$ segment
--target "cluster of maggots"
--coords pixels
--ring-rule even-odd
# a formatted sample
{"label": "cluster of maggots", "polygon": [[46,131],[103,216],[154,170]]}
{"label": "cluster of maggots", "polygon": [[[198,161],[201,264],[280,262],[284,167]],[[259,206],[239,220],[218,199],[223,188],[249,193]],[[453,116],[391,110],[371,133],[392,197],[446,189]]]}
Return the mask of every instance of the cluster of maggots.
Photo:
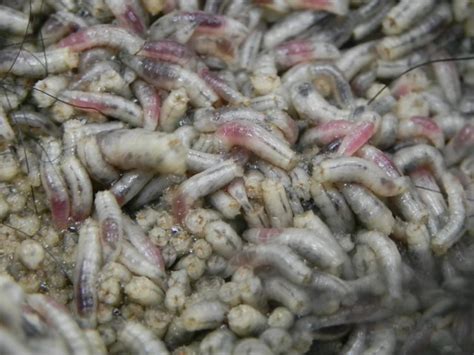
{"label": "cluster of maggots", "polygon": [[0,353],[24,354],[298,354],[307,353],[380,354],[410,354],[428,349],[433,353],[471,353],[474,348],[473,286],[474,226],[474,69],[473,62],[474,6],[470,1],[314,0],[76,0],[0,1],[0,148],[0,272]]}

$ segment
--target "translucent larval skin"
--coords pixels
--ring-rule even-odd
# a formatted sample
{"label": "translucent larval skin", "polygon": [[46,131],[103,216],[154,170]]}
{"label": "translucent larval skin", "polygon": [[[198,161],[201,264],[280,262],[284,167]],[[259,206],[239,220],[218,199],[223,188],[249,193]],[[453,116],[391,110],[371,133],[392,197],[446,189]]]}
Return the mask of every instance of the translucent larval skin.
{"label": "translucent larval skin", "polygon": [[269,354],[356,354],[473,353],[474,195],[474,41],[474,3],[469,0],[437,1],[425,0],[3,0],[0,9],[0,354],[191,354],[214,355]]}

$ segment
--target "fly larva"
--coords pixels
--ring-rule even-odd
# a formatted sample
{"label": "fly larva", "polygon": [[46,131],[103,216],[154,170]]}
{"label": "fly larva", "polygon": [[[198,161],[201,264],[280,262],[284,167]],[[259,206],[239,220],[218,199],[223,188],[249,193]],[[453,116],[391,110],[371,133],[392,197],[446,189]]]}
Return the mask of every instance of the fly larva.
{"label": "fly larva", "polygon": [[333,234],[326,224],[312,211],[308,211],[306,212],[295,216],[293,222],[293,228],[309,229],[317,232],[318,236],[331,246],[332,250],[338,254],[338,259],[344,260],[342,267],[342,272],[346,278],[352,278],[353,273],[351,260],[346,253],[351,250],[353,246],[351,243],[345,243],[344,239],[339,235],[334,236]]}
{"label": "fly larva", "polygon": [[195,150],[213,154],[220,154],[230,149],[229,147],[226,147],[220,138],[213,134],[207,134],[201,133],[198,138],[193,144],[191,148]]}
{"label": "fly larva", "polygon": [[211,275],[214,275],[224,277],[230,277],[234,271],[234,267],[230,266],[228,260],[223,257],[219,256],[220,255],[212,254],[206,262],[206,272]]}
{"label": "fly larva", "polygon": [[166,294],[164,302],[164,305],[169,312],[175,313],[182,312],[186,304],[186,299],[188,295],[183,287],[174,285],[170,287],[166,290]]}
{"label": "fly larva", "polygon": [[240,22],[232,18],[225,16],[212,14],[201,11],[186,12],[182,11],[176,11],[168,14],[160,18],[152,24],[149,30],[151,39],[162,39],[170,36],[175,37],[180,43],[186,43],[192,36],[194,38],[204,36],[204,35],[213,40],[221,38],[240,44],[248,33],[247,28]]}
{"label": "fly larva", "polygon": [[68,11],[61,10],[52,14],[51,14],[41,27],[40,35],[45,46],[48,46],[57,42],[64,37],[68,35],[75,30],[86,27],[88,27],[88,23],[82,17],[72,13]]}
{"label": "fly larva", "polygon": [[300,163],[300,164],[290,171],[289,175],[291,179],[291,186],[295,193],[297,197],[304,201],[308,201],[311,198],[310,193],[310,179],[308,170],[308,166],[305,164]]}
{"label": "fly larva", "polygon": [[237,120],[221,125],[216,132],[216,136],[221,139],[224,144],[230,148],[235,145],[244,147],[264,159],[277,166],[286,170],[290,170],[297,162],[296,154],[287,143],[258,125],[253,123],[241,120]]}
{"label": "fly larva", "polygon": [[214,331],[207,334],[202,340],[199,347],[200,354],[205,355],[231,355],[234,347],[234,343],[236,342],[236,338],[234,334],[226,328],[218,329]]}
{"label": "fly larva", "polygon": [[119,205],[122,206],[129,202],[137,193],[141,191],[144,186],[150,181],[153,176],[152,173],[145,172],[138,170],[132,170],[123,174],[121,178],[112,184],[110,190],[116,198]]}
{"label": "fly larva", "polygon": [[179,127],[173,132],[186,148],[190,148],[199,136],[199,133],[193,126],[189,125],[182,125]]}
{"label": "fly larva", "polygon": [[124,77],[120,72],[120,68],[116,63],[109,61],[100,61],[90,66],[92,67],[86,69],[81,73],[81,77],[74,83],[69,86],[69,90],[74,90],[96,92],[108,92],[115,93],[126,98],[130,98],[132,95],[127,82]]}
{"label": "fly larva", "polygon": [[265,114],[259,112],[249,108],[239,107],[240,108],[229,107],[221,108],[216,110],[207,108],[199,109],[194,112],[194,119],[193,126],[201,132],[214,132],[223,124],[232,122],[238,120],[247,121],[258,124],[263,124],[263,122],[267,120]]}
{"label": "fly larva", "polygon": [[230,219],[234,219],[240,214],[240,210],[241,206],[238,201],[233,198],[229,193],[223,190],[220,190],[210,195],[210,202],[213,207],[222,214],[225,218]]}
{"label": "fly larva", "polygon": [[362,121],[354,123],[344,120],[336,120],[320,124],[315,127],[307,129],[301,138],[301,144],[304,146],[310,146],[314,144],[319,146],[323,146],[339,139],[343,139],[342,140],[337,150],[336,155],[342,155],[351,156],[365,144],[366,144],[375,133],[376,129],[376,122]]}
{"label": "fly larva", "polygon": [[144,35],[148,26],[148,17],[143,7],[141,2],[137,0],[105,0],[105,2],[117,20],[118,24],[123,27],[139,35]]}
{"label": "fly larva", "polygon": [[[361,71],[356,75],[351,82],[351,86],[357,96],[364,96],[371,87],[376,81],[377,77],[376,68],[372,67]],[[385,107],[389,107],[391,103],[388,99],[386,104],[384,101],[379,101],[376,106],[371,106],[372,110],[380,114],[383,114],[389,111]]]}
{"label": "fly larva", "polygon": [[228,259],[234,256],[241,250],[242,246],[242,241],[238,234],[234,230],[230,225],[220,220],[211,222],[206,226],[204,231],[206,240],[210,243],[215,253],[224,257]]}
{"label": "fly larva", "polygon": [[366,244],[373,250],[376,255],[386,279],[388,292],[393,299],[400,299],[402,296],[402,265],[401,256],[397,248],[396,244],[385,235],[378,232],[372,231],[370,232],[361,232],[357,234],[356,239],[358,243]]}
{"label": "fly larva", "polygon": [[368,342],[363,354],[372,355],[378,354],[382,351],[386,351],[390,353],[394,352],[397,344],[397,340],[396,335],[394,331],[393,326],[390,321],[377,323],[369,329],[367,342]]}
{"label": "fly larva", "polygon": [[288,196],[282,183],[269,179],[265,179],[261,185],[265,209],[270,219],[271,225],[276,228],[284,228],[290,226],[293,218],[293,213],[289,203]]}
{"label": "fly larva", "polygon": [[66,89],[69,83],[69,79],[64,75],[49,75],[42,80],[40,80],[35,83],[32,95],[35,102],[38,107],[43,108],[49,107],[54,104],[58,95],[62,90]]}
{"label": "fly larva", "polygon": [[[10,124],[6,114],[2,108],[0,108],[0,145],[3,146],[11,143],[15,140],[16,136],[14,131]],[[14,124],[15,122],[15,117],[12,117],[12,120]]]}
{"label": "fly larva", "polygon": [[45,148],[41,156],[40,169],[42,185],[45,190],[47,198],[49,201],[53,222],[58,230],[64,230],[68,226],[71,213],[70,200],[69,194],[67,190],[67,186],[61,171],[59,163],[61,152],[61,147],[59,143],[53,139],[47,139],[44,144]]}
{"label": "fly larva", "polygon": [[300,117],[305,120],[316,123],[345,119],[349,119],[351,114],[350,110],[342,110],[331,104],[327,101],[314,89],[313,85],[307,82],[293,85],[289,93],[290,99],[295,109]]}
{"label": "fly larva", "polygon": [[260,334],[266,327],[267,323],[266,317],[254,308],[248,305],[238,305],[230,310],[227,316],[230,329],[236,334],[241,337]]}
{"label": "fly larva", "polygon": [[[455,105],[458,103],[461,98],[462,92],[460,79],[458,70],[455,62],[436,62],[432,64],[433,69],[438,82],[445,96],[450,104]],[[433,60],[449,57],[447,53],[443,51],[434,56]]]}
{"label": "fly larva", "polygon": [[290,68],[298,64],[315,60],[337,60],[340,56],[340,52],[333,44],[317,40],[305,39],[296,39],[281,44],[274,48],[273,50],[276,62],[279,69],[285,69]]}
{"label": "fly larva", "polygon": [[351,48],[342,53],[341,57],[337,60],[335,64],[339,70],[341,70],[347,80],[352,80],[355,75],[365,67],[372,63],[376,57],[375,48],[376,42],[370,41]]}
{"label": "fly larva", "polygon": [[65,156],[61,162],[61,170],[70,192],[71,196],[71,217],[74,222],[79,222],[87,218],[91,213],[93,202],[93,192],[92,183],[87,172],[79,160],[73,156]]}
{"label": "fly larva", "polygon": [[299,254],[305,257],[309,261],[317,265],[321,268],[327,268],[331,270],[336,270],[345,262],[345,253],[341,252],[341,248],[334,248],[334,243],[327,242],[326,238],[320,238],[316,231],[310,229],[292,228],[285,228],[281,229],[273,228],[268,229],[250,229],[244,232],[243,237],[248,241],[257,244],[270,244],[285,245],[289,247]]}
{"label": "fly larva", "polygon": [[[352,305],[357,301],[357,297],[356,290],[349,282],[331,274],[320,271],[314,270],[311,281],[309,285],[311,289],[316,291],[325,293],[329,297],[334,297],[339,300],[342,304],[347,305]],[[353,276],[352,274],[349,276]]]}
{"label": "fly larva", "polygon": [[87,219],[81,227],[79,237],[76,259],[76,265],[74,273],[75,309],[82,325],[89,328],[94,328],[96,324],[98,302],[97,297],[96,284],[102,260],[102,255],[98,223],[91,219]]}
{"label": "fly larva", "polygon": [[[176,265],[176,269],[185,269],[189,277],[194,281],[195,281],[202,277],[206,269],[206,263],[195,255],[190,254],[180,259]],[[210,262],[211,258],[206,261]],[[226,266],[228,268],[228,262]]]}
{"label": "fly larva", "polygon": [[351,108],[353,106],[354,102],[352,91],[348,82],[344,75],[336,66],[331,64],[307,63],[303,63],[286,72],[282,79],[282,87],[286,89],[290,89],[296,84],[302,81],[313,81],[320,92],[325,96],[329,95],[331,93],[340,108],[343,109]]}
{"label": "fly larva", "polygon": [[197,73],[209,86],[220,98],[232,105],[247,104],[248,98],[242,95],[238,90],[234,88],[225,81],[213,72],[209,70],[204,64],[199,65],[198,63]]}
{"label": "fly larva", "polygon": [[379,199],[367,189],[357,184],[342,184],[340,189],[351,208],[354,213],[366,228],[370,230],[376,230],[388,235],[392,232],[395,220],[389,208]]}
{"label": "fly larva", "polygon": [[77,109],[87,111],[93,110],[103,114],[120,120],[133,126],[143,126],[143,113],[140,107],[131,101],[116,95],[104,93],[96,93],[72,90],[65,90],[67,91],[62,91],[59,97],[62,101],[71,105]]}
{"label": "fly larva", "polygon": [[[439,88],[437,86],[431,90],[421,92],[422,97],[425,99],[428,104],[429,108],[430,114],[435,115],[449,115],[451,110],[451,106],[446,100],[443,94]],[[459,111],[462,113],[467,113],[463,111],[463,103],[462,98],[459,104]]]}
{"label": "fly larva", "polygon": [[409,223],[405,230],[408,249],[414,260],[413,260],[415,267],[420,269],[422,275],[427,278],[434,278],[436,274],[435,267],[435,261],[431,249],[431,237],[425,224]]}
{"label": "fly larva", "polygon": [[[353,231],[355,226],[354,217],[346,202],[342,196],[341,200],[337,195],[341,193],[335,191],[333,187],[325,186],[312,178],[310,189],[311,195],[315,204],[319,209],[325,221],[333,232],[347,233]],[[343,203],[336,203],[336,201],[340,201]],[[336,198],[332,197],[336,196]]]}
{"label": "fly larva", "polygon": [[142,129],[126,129],[100,133],[97,136],[98,143],[106,161],[113,165],[125,170],[136,168],[155,172],[180,174],[185,171],[186,157],[186,149],[177,138],[175,134],[166,134],[158,132],[153,132]]}
{"label": "fly larva", "polygon": [[284,111],[288,108],[279,107],[272,107],[264,110],[268,121],[282,132],[286,139],[290,144],[295,144],[298,138],[299,128],[295,120],[288,114]]}
{"label": "fly larva", "polygon": [[7,111],[12,110],[20,106],[26,97],[28,93],[28,80],[25,78],[21,79],[17,78],[15,80],[8,76],[2,80],[3,86],[2,90],[0,92],[0,107]]}
{"label": "fly larva", "polygon": [[100,237],[103,248],[104,261],[107,263],[116,260],[121,253],[123,241],[123,225],[121,209],[112,193],[107,191],[96,192],[95,199],[95,206],[99,224],[100,232]]}
{"label": "fly larva", "polygon": [[256,58],[250,78],[252,84],[256,92],[260,95],[264,95],[269,94],[277,90],[280,85],[280,77],[277,75],[276,60],[275,56],[271,54],[263,54]]}
{"label": "fly larva", "polygon": [[438,179],[446,169],[445,162],[440,152],[435,148],[431,146],[423,144],[419,144],[411,147],[401,149],[394,154],[393,160],[400,171],[404,172],[408,171],[409,172],[424,165],[428,166]]}
{"label": "fly larva", "polygon": [[107,351],[106,346],[104,340],[98,330],[85,329],[87,330],[84,330],[84,334],[89,345],[90,349],[93,349],[95,355],[107,355]]}
{"label": "fly larva", "polygon": [[165,272],[154,264],[148,261],[148,259],[144,258],[142,253],[141,253],[132,245],[127,241],[123,240],[121,247],[121,252],[118,258],[119,262],[128,268],[132,273],[149,278],[159,286],[164,289],[166,288],[164,279],[166,278]]}
{"label": "fly larva", "polygon": [[226,185],[235,178],[242,175],[242,168],[234,160],[230,159],[223,162],[200,173],[193,176],[181,184],[177,191],[173,200],[173,213],[178,221],[183,221],[193,204],[201,197],[203,197],[221,188]]}
{"label": "fly larva", "polygon": [[423,117],[429,117],[429,107],[427,103],[423,101],[422,97],[418,92],[413,92],[407,94],[400,97],[395,108],[397,117],[402,120],[407,120],[414,116]]}
{"label": "fly larva", "polygon": [[263,40],[263,45],[267,50],[278,45],[286,40],[303,32],[316,22],[327,15],[321,13],[307,10],[308,11],[297,11],[289,14],[278,21],[268,30],[264,33]]}
{"label": "fly larva", "polygon": [[93,180],[97,181],[107,186],[108,185],[119,178],[119,172],[104,159],[97,141],[97,137],[95,136],[84,137],[80,142],[80,144],[74,144],[77,148],[77,153],[82,163],[89,173]]}
{"label": "fly larva", "polygon": [[231,281],[224,284],[223,284],[219,290],[219,299],[223,302],[231,307],[232,307],[236,306],[242,302],[241,297],[241,286],[240,284],[236,282]]}
{"label": "fly larva", "polygon": [[288,103],[285,98],[281,95],[277,93],[271,93],[271,94],[260,96],[255,97],[250,99],[249,103],[250,107],[257,111],[262,112],[273,110],[277,110],[282,112],[288,110]]}
{"label": "fly larva", "polygon": [[151,179],[143,188],[140,192],[137,193],[134,197],[127,205],[131,210],[137,210],[153,201],[158,200],[167,190],[169,188],[180,183],[184,180],[184,177],[179,175],[161,175]]}
{"label": "fly larva", "polygon": [[16,354],[33,355],[33,352],[24,344],[22,340],[15,337],[9,330],[2,327],[0,334],[1,350],[6,353],[11,354]]}
{"label": "fly larva", "polygon": [[411,68],[419,65],[423,63],[429,59],[428,53],[426,51],[418,50],[404,56],[401,58],[395,60],[393,59],[387,60],[378,58],[376,62],[377,64],[377,77],[383,79],[394,78],[398,77],[407,71]]}
{"label": "fly larva", "polygon": [[118,336],[119,341],[121,342],[134,353],[142,355],[150,355],[155,354],[164,355],[168,355],[169,353],[164,343],[156,337],[156,336],[151,330],[139,323],[127,321]]}
{"label": "fly larva", "polygon": [[[385,149],[392,146],[395,143],[399,120],[397,116],[389,112],[382,116],[380,122],[379,127],[372,138],[372,144],[373,144],[381,149]],[[377,112],[377,108],[373,106],[373,110]],[[392,96],[390,100],[395,100]]]}
{"label": "fly larva", "polygon": [[269,347],[262,341],[258,339],[254,338],[246,338],[239,340],[236,344],[232,353],[232,355],[247,354],[272,355],[273,353]]}
{"label": "fly larva", "polygon": [[241,68],[252,68],[254,64],[263,39],[264,34],[264,30],[263,26],[258,26],[255,30],[250,33],[246,40],[242,43],[238,63]]}
{"label": "fly larva", "polygon": [[170,92],[167,97],[163,100],[163,104],[161,110],[160,126],[163,131],[168,132],[173,132],[177,126],[178,122],[185,114],[188,107],[189,98],[184,88],[179,88]]}
{"label": "fly larva", "polygon": [[267,323],[271,327],[281,328],[287,330],[291,328],[293,324],[294,320],[294,316],[292,312],[290,312],[287,308],[280,306],[278,307],[277,307],[269,314]]}
{"label": "fly larva", "polygon": [[92,354],[89,348],[87,341],[79,327],[71,316],[63,306],[59,304],[51,298],[47,296],[39,294],[32,294],[27,297],[27,302],[30,307],[42,317],[48,321],[61,336],[65,340],[66,344],[72,353],[76,355],[87,355]]}
{"label": "fly larva", "polygon": [[[34,134],[43,135],[47,135],[55,137],[60,137],[61,133],[58,127],[46,116],[39,113],[27,110],[22,110],[16,111],[10,113],[10,118],[14,125],[14,126],[18,127],[28,135]],[[9,137],[9,134],[6,132],[5,134],[1,134],[4,138],[5,136]],[[1,108],[0,110],[0,118],[1,116]],[[9,129],[4,126],[7,131]]]}
{"label": "fly larva", "polygon": [[445,148],[443,152],[446,163],[449,166],[453,165],[459,162],[470,154],[474,149],[474,125],[468,123],[460,130],[456,134],[448,143]]}
{"label": "fly larva", "polygon": [[269,275],[262,277],[265,295],[268,299],[275,301],[289,309],[294,315],[301,316],[308,315],[311,311],[311,299],[309,294],[305,289],[293,284],[282,277]]}
{"label": "fly larva", "polygon": [[448,24],[452,19],[452,15],[450,7],[446,4],[443,3],[438,5],[429,15],[424,18],[423,22],[420,23],[406,32],[398,36],[389,36],[382,39],[377,46],[377,53],[384,59],[392,60],[397,59],[407,54],[416,49],[428,44],[438,37],[444,25]]}
{"label": "fly larva", "polygon": [[364,351],[367,334],[366,324],[361,324],[363,325],[358,325],[353,329],[348,338],[346,342],[341,350],[341,355],[353,355],[362,353]]}
{"label": "fly larva", "polygon": [[0,25],[2,30],[16,35],[24,35],[32,32],[33,27],[28,16],[24,13],[16,10],[10,7],[2,5],[0,8]]}
{"label": "fly larva", "polygon": [[364,21],[355,26],[352,32],[352,34],[355,40],[361,40],[372,34],[378,28],[392,8],[393,4],[391,1],[381,1],[377,0],[375,1],[370,1],[366,4],[360,8],[359,13],[363,12],[364,17]]}
{"label": "fly larva", "polygon": [[123,224],[124,232],[126,237],[130,242],[137,250],[142,255],[152,264],[156,267],[163,271],[165,270],[164,260],[160,250],[158,246],[156,246],[144,232],[141,227],[133,222],[128,216],[123,216]]}
{"label": "fly larva", "polygon": [[355,321],[360,322],[367,321],[369,322],[376,321],[387,318],[392,312],[389,308],[385,307],[379,302],[375,302],[369,304],[365,303],[359,304],[339,310],[331,315],[321,316],[313,316],[311,315],[300,318],[295,324],[293,332],[294,336],[298,334],[304,334],[308,332],[311,333],[323,328],[339,325],[349,324]]}
{"label": "fly larva", "polygon": [[283,245],[268,243],[270,244],[264,244],[244,247],[240,253],[233,257],[231,263],[235,265],[244,264],[248,264],[253,267],[266,266],[270,266],[274,268],[279,272],[290,280],[298,284],[306,284],[310,281],[311,273],[311,269],[303,262],[301,258],[288,247]]}
{"label": "fly larva", "polygon": [[432,0],[424,0],[416,2],[412,2],[407,0],[402,0],[390,10],[383,22],[383,29],[384,33],[391,35],[399,34],[416,24],[418,20],[421,20],[434,6],[436,2]]}
{"label": "fly larva", "polygon": [[139,37],[120,27],[112,25],[98,24],[99,25],[90,26],[73,33],[56,44],[57,47],[62,48],[66,48],[76,52],[81,52],[87,49],[98,47],[108,47],[115,48],[128,52],[126,53],[135,54],[140,50],[144,43],[144,41]]}
{"label": "fly larva", "polygon": [[314,127],[308,128],[301,137],[300,144],[304,147],[315,145],[320,146],[324,146],[336,140],[344,137],[352,132],[355,124],[349,121],[340,119],[319,124]]}
{"label": "fly larva", "polygon": [[175,90],[181,87],[185,89],[193,105],[199,107],[204,107],[211,106],[218,98],[209,86],[195,73],[176,65],[163,62],[158,62],[147,58],[121,54],[121,59],[125,64],[136,72],[139,77],[156,87],[168,90]]}
{"label": "fly larva", "polygon": [[93,48],[87,49],[81,52],[80,56],[79,71],[81,74],[85,73],[97,64],[103,62],[109,62],[113,67],[118,68],[118,66],[114,65],[110,61],[110,57],[116,52],[111,48],[102,47]]}
{"label": "fly larva", "polygon": [[143,114],[143,128],[149,130],[154,131],[161,123],[160,119],[161,113],[161,98],[158,91],[153,87],[145,82],[141,80],[135,80],[132,85],[132,89],[140,104],[142,108]]}
{"label": "fly larva", "polygon": [[178,42],[168,39],[161,40],[147,40],[144,45],[137,54],[137,55],[155,59],[173,64],[177,64],[185,68],[194,68],[196,65],[196,61],[195,54],[186,46]]}
{"label": "fly larva", "polygon": [[77,67],[79,63],[79,57],[77,54],[66,48],[61,48],[57,49],[53,49],[38,53],[34,53],[24,50],[20,51],[20,52],[12,50],[4,50],[0,51],[0,58],[1,62],[0,69],[0,73],[10,73],[16,76],[34,78],[41,78],[45,77],[49,74],[61,73]]}
{"label": "fly larva", "polygon": [[[392,83],[390,88],[391,94],[400,100],[404,97],[412,94],[418,94],[423,91],[428,89],[431,84],[426,72],[422,69],[416,67],[415,69],[397,79]],[[399,107],[399,112],[406,112]],[[401,118],[409,118],[408,116]],[[400,106],[400,103],[397,104]]]}
{"label": "fly larva", "polygon": [[433,117],[437,124],[442,130],[446,139],[451,139],[464,127],[467,122],[465,117],[461,114],[456,112],[451,112],[448,114],[440,114]]}
{"label": "fly larva", "polygon": [[462,237],[462,233],[464,230],[464,225],[466,214],[464,201],[465,197],[465,192],[459,180],[452,174],[448,172],[444,172],[440,177],[441,180],[448,199],[448,214],[446,223],[432,239],[432,245],[433,251],[437,254],[443,254],[457,241]]}
{"label": "fly larva", "polygon": [[217,211],[209,209],[195,208],[189,212],[186,216],[184,220],[184,226],[189,232],[194,234],[200,237],[205,237],[204,231],[207,224],[213,221],[219,221],[222,217]]}
{"label": "fly larva", "polygon": [[267,344],[275,354],[283,354],[288,353],[292,345],[293,341],[291,335],[286,331],[280,328],[269,328],[262,333],[259,338]]}
{"label": "fly larva", "polygon": [[397,138],[400,140],[408,140],[411,138],[420,137],[425,138],[437,148],[441,150],[444,146],[444,135],[442,131],[435,121],[427,117],[413,116],[411,118],[402,120],[400,121],[397,134]]}
{"label": "fly larva", "polygon": [[242,303],[249,305],[259,310],[265,310],[267,307],[266,300],[261,279],[256,275],[255,275],[254,271],[246,266],[237,268],[234,272],[232,276],[232,282],[236,283],[239,290],[241,302]]}
{"label": "fly larva", "polygon": [[195,331],[207,329],[212,329],[218,327],[222,322],[229,308],[219,301],[202,301],[187,306],[182,313],[181,316],[184,328],[188,331]]}
{"label": "fly larva", "polygon": [[[326,11],[335,14],[339,16],[344,16],[348,14],[349,8],[349,1],[347,0],[312,1],[301,0],[284,0],[292,9],[300,9],[322,11]],[[261,2],[265,3],[268,1],[263,1]]]}
{"label": "fly larva", "polygon": [[[65,148],[65,155],[76,155],[79,146],[83,146],[82,144],[78,144],[82,138],[92,136],[96,134],[101,132],[124,128],[125,127],[124,123],[116,121],[112,122],[100,123],[94,123],[84,124],[78,120],[73,119],[63,123],[63,128],[64,132],[62,137]],[[81,162],[85,165],[84,161]]]}
{"label": "fly larva", "polygon": [[189,149],[187,156],[187,162],[186,160],[188,170],[194,172],[201,172],[212,167],[217,164],[221,163],[226,159],[220,154],[215,154],[207,153],[192,149]]}
{"label": "fly larva", "polygon": [[243,216],[247,223],[249,227],[253,228],[260,227],[269,227],[270,225],[269,219],[265,212],[264,207],[254,202],[250,202],[247,194],[246,187],[243,182],[243,180],[236,180],[230,184],[228,188],[228,192],[237,200],[242,207],[243,212]]}
{"label": "fly larva", "polygon": [[353,157],[346,157],[344,158],[335,158],[322,161],[318,166],[313,168],[313,176],[317,181],[328,182],[355,182],[367,187],[375,193],[381,196],[394,196],[403,192],[407,189],[408,185],[407,179],[402,177],[392,178],[387,177],[375,164],[364,159]]}
{"label": "fly larva", "polygon": [[143,276],[133,276],[129,283],[124,287],[124,293],[131,301],[143,306],[148,307],[158,306],[158,305],[162,304],[165,297],[165,295],[161,288],[158,286],[147,277]]}

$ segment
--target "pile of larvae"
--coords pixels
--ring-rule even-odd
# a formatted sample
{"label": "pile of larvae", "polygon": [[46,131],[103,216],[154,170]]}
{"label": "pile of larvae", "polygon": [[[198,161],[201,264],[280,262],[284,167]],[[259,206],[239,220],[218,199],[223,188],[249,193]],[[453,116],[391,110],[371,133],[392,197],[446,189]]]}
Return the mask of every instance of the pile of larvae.
{"label": "pile of larvae", "polygon": [[0,353],[28,355],[172,354],[176,355],[359,354],[471,354],[474,350],[474,2],[467,0],[59,0],[0,0]]}

